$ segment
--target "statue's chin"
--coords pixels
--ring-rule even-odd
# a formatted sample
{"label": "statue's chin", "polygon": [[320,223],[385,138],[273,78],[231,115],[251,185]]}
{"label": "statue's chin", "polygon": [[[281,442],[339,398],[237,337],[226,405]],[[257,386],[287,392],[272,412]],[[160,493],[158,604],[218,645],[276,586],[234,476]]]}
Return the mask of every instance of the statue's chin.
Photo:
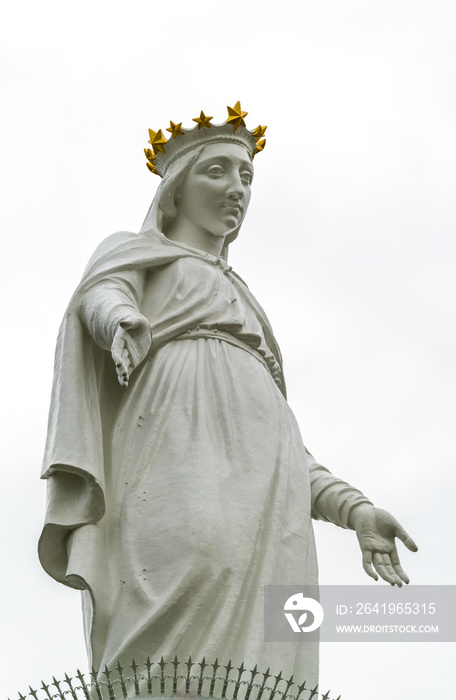
{"label": "statue's chin", "polygon": [[225,240],[225,245],[229,244],[236,239],[238,235],[244,219],[244,215],[240,220],[237,216],[235,217],[231,217],[230,224],[224,234]]}
{"label": "statue's chin", "polygon": [[212,235],[218,238],[222,237],[223,238],[238,230],[241,224],[241,221],[238,216],[230,215],[226,215],[220,223],[220,225],[214,228],[211,232]]}

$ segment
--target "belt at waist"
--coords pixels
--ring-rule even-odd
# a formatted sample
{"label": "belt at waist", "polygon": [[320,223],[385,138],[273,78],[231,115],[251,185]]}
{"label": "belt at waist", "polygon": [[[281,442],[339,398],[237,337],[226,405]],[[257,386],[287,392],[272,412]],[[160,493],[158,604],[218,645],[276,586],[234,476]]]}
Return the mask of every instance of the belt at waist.
{"label": "belt at waist", "polygon": [[201,328],[188,330],[172,339],[173,340],[195,339],[202,338],[206,339],[210,338],[226,342],[247,352],[254,357],[269,371],[271,371],[267,363],[261,354],[256,350],[240,339],[227,332],[216,329],[207,329]]}

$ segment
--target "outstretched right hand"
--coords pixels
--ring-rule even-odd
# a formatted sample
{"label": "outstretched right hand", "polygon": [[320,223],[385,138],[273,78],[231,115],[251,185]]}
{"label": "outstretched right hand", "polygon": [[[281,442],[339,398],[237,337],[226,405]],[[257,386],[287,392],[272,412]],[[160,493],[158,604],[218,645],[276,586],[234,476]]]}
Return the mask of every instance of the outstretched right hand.
{"label": "outstretched right hand", "polygon": [[130,374],[145,358],[151,344],[151,332],[150,325],[146,318],[140,314],[136,314],[129,317],[120,323],[114,336],[111,348],[111,354],[115,364],[119,382],[122,387],[128,387]]}

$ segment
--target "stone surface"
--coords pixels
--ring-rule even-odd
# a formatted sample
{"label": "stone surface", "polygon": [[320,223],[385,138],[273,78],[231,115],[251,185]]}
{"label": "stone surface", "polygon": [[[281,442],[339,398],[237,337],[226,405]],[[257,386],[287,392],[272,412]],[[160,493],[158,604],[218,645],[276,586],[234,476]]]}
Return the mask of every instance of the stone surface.
{"label": "stone surface", "polygon": [[401,585],[407,578],[400,568],[394,542],[397,535],[412,549],[416,547],[392,516],[373,507],[366,497],[319,465],[303,445],[296,421],[287,402],[280,351],[264,311],[227,262],[227,247],[236,237],[248,206],[253,168],[248,152],[239,144],[226,143],[197,148],[180,159],[165,175],[140,234],[118,233],[105,240],[93,255],[62,323],[56,355],[55,376],[43,476],[48,479],[49,495],[45,527],[40,542],[40,558],[45,569],[60,582],[83,591],[84,622],[90,662],[97,668],[153,657],[218,659],[291,676],[313,688],[318,680],[318,650],[316,644],[263,643],[263,586],[267,584],[317,584],[317,564],[311,517],[356,529],[367,574],[376,576],[371,564],[385,580]]}

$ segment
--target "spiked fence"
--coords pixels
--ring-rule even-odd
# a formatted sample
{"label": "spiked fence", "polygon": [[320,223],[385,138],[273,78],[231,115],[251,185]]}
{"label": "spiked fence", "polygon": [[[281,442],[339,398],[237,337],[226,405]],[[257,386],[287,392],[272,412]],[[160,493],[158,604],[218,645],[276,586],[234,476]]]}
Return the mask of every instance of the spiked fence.
{"label": "spiked fence", "polygon": [[66,673],[63,680],[59,681],[54,678],[47,686],[43,681],[40,689],[30,688],[26,695],[19,694],[19,700],[26,700],[30,698],[34,700],[134,700],[138,698],[177,699],[181,700],[195,698],[222,700],[341,700],[340,696],[336,699],[327,692],[321,695],[317,687],[307,689],[305,680],[301,685],[292,678],[286,679],[280,674],[276,675],[258,671],[256,665],[251,671],[242,665],[237,668],[229,664],[210,663],[205,660],[194,662],[190,657],[186,662],[178,661],[177,657],[172,661],[164,661],[163,656],[159,662],[151,662],[149,658],[142,664],[138,664],[133,660],[130,666],[123,668],[119,662],[115,668],[105,668],[101,673],[92,668],[90,674],[84,675],[78,670],[72,679]]}

